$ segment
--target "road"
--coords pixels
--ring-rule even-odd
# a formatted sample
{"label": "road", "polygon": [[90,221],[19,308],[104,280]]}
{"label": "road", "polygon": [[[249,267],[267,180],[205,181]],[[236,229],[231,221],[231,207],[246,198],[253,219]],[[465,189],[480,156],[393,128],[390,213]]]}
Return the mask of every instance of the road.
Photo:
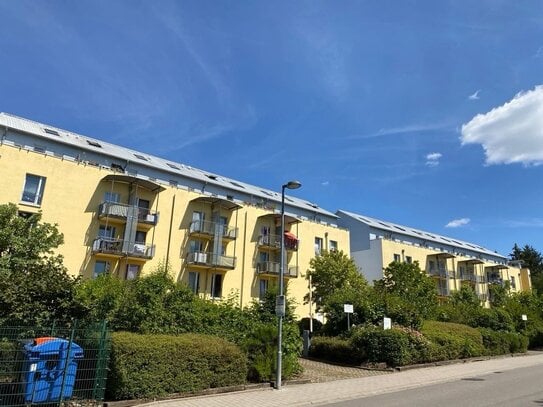
{"label": "road", "polygon": [[330,407],[359,407],[415,406],[419,407],[430,406],[459,406],[466,407],[475,406],[479,407],[492,406],[543,406],[543,365],[528,367],[505,371],[496,371],[492,373],[480,376],[468,376],[451,382],[421,387],[413,389],[351,400],[338,403],[325,404]]}

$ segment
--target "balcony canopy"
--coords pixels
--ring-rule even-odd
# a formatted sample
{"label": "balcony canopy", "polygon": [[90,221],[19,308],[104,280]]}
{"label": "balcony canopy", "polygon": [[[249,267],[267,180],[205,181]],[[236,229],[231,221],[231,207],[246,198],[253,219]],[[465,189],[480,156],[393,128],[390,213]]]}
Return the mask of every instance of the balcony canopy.
{"label": "balcony canopy", "polygon": [[[286,214],[285,212],[285,224],[290,224],[299,223],[302,221],[301,220],[292,215]],[[262,215],[257,218],[262,219],[267,219],[280,220],[281,216],[282,215],[274,213],[270,213],[268,214]]]}
{"label": "balcony canopy", "polygon": [[484,261],[483,261],[479,259],[470,259],[466,260],[458,261],[460,262],[468,264],[484,264]]}
{"label": "balcony canopy", "polygon": [[158,183],[143,179],[133,176],[126,174],[111,174],[104,177],[101,181],[117,182],[133,184],[140,186],[149,190],[153,192],[161,192],[166,189],[158,184]]}
{"label": "balcony canopy", "polygon": [[217,197],[207,196],[203,196],[191,200],[190,202],[195,203],[202,203],[215,206],[219,206],[222,208],[229,210],[236,210],[242,207],[238,204],[230,200],[225,199]]}
{"label": "balcony canopy", "polygon": [[489,266],[486,268],[491,268],[499,270],[507,269],[510,268],[506,265],[501,264],[497,264],[495,265]]}
{"label": "balcony canopy", "polygon": [[285,231],[284,234],[285,238],[292,240],[297,240],[297,236],[294,234],[288,231]]}
{"label": "balcony canopy", "polygon": [[450,258],[455,258],[456,256],[450,253],[446,252],[439,252],[441,253],[437,253],[436,256],[447,259]]}

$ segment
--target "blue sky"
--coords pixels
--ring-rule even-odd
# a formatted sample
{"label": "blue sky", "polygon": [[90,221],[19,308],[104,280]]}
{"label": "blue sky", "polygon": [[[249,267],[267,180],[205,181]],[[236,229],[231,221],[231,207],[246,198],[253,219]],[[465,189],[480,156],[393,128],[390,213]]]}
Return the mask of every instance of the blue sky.
{"label": "blue sky", "polygon": [[543,249],[543,96],[543,6],[540,1],[313,1],[283,2],[245,1],[0,1],[0,90],[0,110],[26,117],[272,189],[291,179],[299,179],[304,187],[293,193],[333,211],[342,209],[478,243],[507,255],[515,242]]}

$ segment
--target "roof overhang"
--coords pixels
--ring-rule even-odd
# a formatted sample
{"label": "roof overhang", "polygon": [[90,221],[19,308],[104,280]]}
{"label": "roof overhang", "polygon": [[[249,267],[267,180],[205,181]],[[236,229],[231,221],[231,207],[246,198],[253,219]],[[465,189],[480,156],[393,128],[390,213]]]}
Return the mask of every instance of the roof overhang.
{"label": "roof overhang", "polygon": [[492,268],[500,270],[506,269],[510,268],[507,265],[499,264],[490,266],[486,267],[488,268]]}
{"label": "roof overhang", "polygon": [[102,181],[119,182],[138,185],[149,190],[153,192],[161,192],[165,190],[165,188],[158,184],[149,180],[142,179],[137,177],[138,176],[133,176],[125,174],[110,174],[101,179]]}
{"label": "roof overhang", "polygon": [[437,253],[436,256],[442,258],[455,258],[456,256],[450,253],[444,252],[440,252],[442,253]]}
{"label": "roof overhang", "polygon": [[218,206],[225,209],[230,210],[236,210],[242,207],[238,204],[230,200],[225,199],[217,197],[209,196],[203,196],[191,200],[190,202],[195,203],[202,203],[214,206]]}

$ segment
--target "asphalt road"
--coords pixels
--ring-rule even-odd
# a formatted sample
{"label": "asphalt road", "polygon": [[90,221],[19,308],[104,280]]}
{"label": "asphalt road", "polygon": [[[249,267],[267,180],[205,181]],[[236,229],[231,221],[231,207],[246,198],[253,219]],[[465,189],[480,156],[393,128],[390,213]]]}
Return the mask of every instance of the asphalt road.
{"label": "asphalt road", "polygon": [[467,407],[474,406],[481,407],[490,406],[494,407],[505,406],[543,406],[543,365],[522,368],[501,372],[497,371],[487,375],[472,377],[465,377],[459,380],[441,384],[421,387],[414,389],[384,394],[378,396],[368,397],[337,403],[325,404],[331,407],[353,407],[362,406],[366,407],[413,406],[421,407],[428,406],[458,406]]}

